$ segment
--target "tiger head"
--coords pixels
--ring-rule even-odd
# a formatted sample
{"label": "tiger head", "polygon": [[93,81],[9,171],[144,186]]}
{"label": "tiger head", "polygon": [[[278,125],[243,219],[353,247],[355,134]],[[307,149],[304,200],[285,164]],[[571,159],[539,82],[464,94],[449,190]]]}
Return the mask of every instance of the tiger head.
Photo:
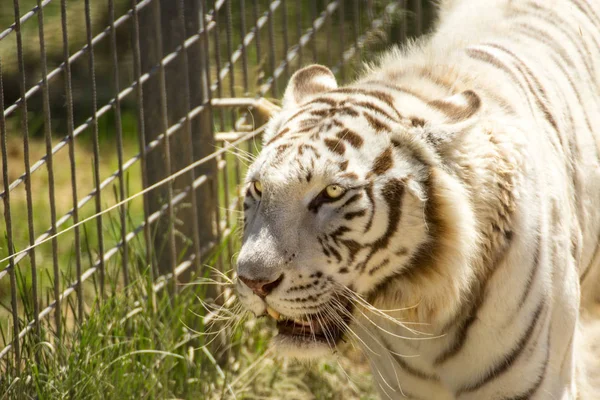
{"label": "tiger head", "polygon": [[468,91],[438,100],[430,100],[382,81],[361,82],[339,89],[331,70],[314,64],[293,74],[285,93],[281,112],[270,120],[264,133],[264,147],[249,169],[245,184],[243,244],[237,260],[237,293],[243,305],[257,316],[269,314],[277,319],[279,333],[273,341],[284,354],[300,357],[311,356],[334,348],[347,332],[350,325],[365,312],[362,306],[411,306],[412,318],[427,322],[448,319],[472,276],[468,258],[475,239],[472,228],[473,220],[465,191],[455,177],[445,171],[439,153],[449,150],[447,145],[456,134],[469,129],[471,117],[479,107],[479,99],[475,93]]}

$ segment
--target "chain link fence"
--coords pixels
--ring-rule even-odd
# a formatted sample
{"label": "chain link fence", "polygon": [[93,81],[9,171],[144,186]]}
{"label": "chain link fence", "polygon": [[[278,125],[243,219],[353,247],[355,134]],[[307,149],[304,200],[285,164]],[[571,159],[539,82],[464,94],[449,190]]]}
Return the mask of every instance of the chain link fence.
{"label": "chain link fence", "polygon": [[164,290],[175,297],[180,285],[206,273],[206,262],[225,272],[235,252],[235,232],[240,209],[239,186],[249,159],[259,150],[262,127],[292,73],[304,64],[319,63],[329,66],[343,83],[354,77],[363,61],[371,61],[381,50],[427,31],[434,11],[429,1],[337,0],[250,0],[12,0],[0,3],[0,142],[2,162],[1,193],[5,231],[0,238],[0,374],[9,368],[18,370],[38,342],[50,340],[61,344],[67,330],[84,322],[93,308],[116,293],[126,293],[132,279],[147,278],[149,298]]}

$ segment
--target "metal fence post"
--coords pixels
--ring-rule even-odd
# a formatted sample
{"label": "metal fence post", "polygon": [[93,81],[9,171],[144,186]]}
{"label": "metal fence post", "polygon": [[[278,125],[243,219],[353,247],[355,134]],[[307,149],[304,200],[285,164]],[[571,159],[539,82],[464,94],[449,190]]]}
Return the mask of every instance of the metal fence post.
{"label": "metal fence post", "polygon": [[[187,55],[189,79],[190,109],[202,105],[206,105],[199,116],[191,121],[191,129],[193,140],[192,146],[194,159],[200,159],[212,153],[215,149],[214,128],[210,100],[211,96],[207,57],[204,50],[203,40],[199,40],[188,48]],[[215,242],[216,236],[214,209],[218,201],[218,197],[212,194],[205,185],[197,190],[196,194],[198,223],[200,228],[200,247]],[[186,24],[185,31],[187,37],[206,28],[204,18],[206,12],[203,8],[200,0],[184,0]],[[213,179],[217,179],[217,170],[216,159],[197,168],[195,176],[200,176],[205,174]],[[208,38],[208,32],[204,30],[205,38]]]}
{"label": "metal fence post", "polygon": [[[175,50],[181,45],[183,39],[199,32],[201,25],[200,6],[198,0],[161,0],[160,5],[160,28],[155,22],[151,7],[146,8],[140,12],[140,31],[141,65],[142,73],[146,72],[157,65],[161,58]],[[214,224],[213,211],[217,199],[202,185],[196,192],[196,205],[197,209],[195,213],[188,206],[178,208],[174,213],[174,219],[176,252],[168,251],[168,235],[170,222],[164,216],[155,227],[154,244],[154,255],[157,259],[158,271],[161,275],[174,272],[172,267],[180,261],[189,257],[194,252],[193,236],[194,224],[198,224],[200,235],[200,247],[214,241]],[[201,41],[197,41],[187,48],[187,68],[181,53],[165,68],[166,103],[168,126],[175,124],[193,108],[206,102],[208,98],[208,90],[202,52]],[[187,166],[192,159],[198,159],[212,152],[215,148],[209,106],[190,122],[192,135],[186,135],[183,127],[172,135],[168,143],[171,172],[164,169],[166,153],[164,145],[149,153],[147,157],[147,184],[150,185]],[[144,111],[144,123],[146,131],[146,142],[150,143],[163,133],[160,74],[155,74],[144,85],[143,93]],[[158,190],[152,191],[149,196],[149,212],[152,213],[160,209],[168,200],[167,185]],[[182,175],[173,184],[174,194],[192,185],[191,175]],[[212,163],[196,172],[196,176],[206,173],[216,176],[216,165]],[[183,1],[185,26],[181,26],[178,10],[177,1]],[[154,39],[157,33],[162,36],[162,49],[158,49]],[[178,277],[183,281],[189,280],[189,270]],[[188,89],[190,94],[189,104],[184,94]],[[172,260],[175,253],[179,260]],[[193,220],[193,214],[197,214],[197,220]]]}

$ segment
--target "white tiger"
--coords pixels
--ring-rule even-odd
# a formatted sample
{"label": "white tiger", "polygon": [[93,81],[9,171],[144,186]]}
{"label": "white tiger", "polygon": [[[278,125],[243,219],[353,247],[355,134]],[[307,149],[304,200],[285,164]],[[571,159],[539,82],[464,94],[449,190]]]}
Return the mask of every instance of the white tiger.
{"label": "white tiger", "polygon": [[599,371],[583,361],[600,338],[583,320],[584,304],[592,307],[600,297],[600,0],[450,0],[441,2],[439,25],[433,34],[401,50],[393,50],[354,83],[339,89],[332,73],[323,66],[309,66],[294,74],[284,95],[282,111],[271,120],[265,133],[265,146],[248,172],[244,240],[237,264],[237,290],[242,303],[256,315],[269,314],[278,320],[279,333],[274,343],[282,353],[300,358],[331,352],[343,336],[360,344],[369,359],[382,399],[600,399]]}

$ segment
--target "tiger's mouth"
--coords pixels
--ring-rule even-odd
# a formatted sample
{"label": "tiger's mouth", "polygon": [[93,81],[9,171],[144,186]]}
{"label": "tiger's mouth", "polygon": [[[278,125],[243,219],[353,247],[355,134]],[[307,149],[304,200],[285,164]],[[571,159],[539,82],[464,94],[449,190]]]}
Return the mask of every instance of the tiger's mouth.
{"label": "tiger's mouth", "polygon": [[342,341],[350,323],[351,315],[351,308],[350,303],[347,303],[345,312],[336,314],[319,312],[310,314],[306,314],[299,318],[291,318],[284,316],[267,305],[267,311],[268,315],[277,321],[278,337],[283,338],[292,339],[301,343],[319,342],[327,345],[331,347]]}

